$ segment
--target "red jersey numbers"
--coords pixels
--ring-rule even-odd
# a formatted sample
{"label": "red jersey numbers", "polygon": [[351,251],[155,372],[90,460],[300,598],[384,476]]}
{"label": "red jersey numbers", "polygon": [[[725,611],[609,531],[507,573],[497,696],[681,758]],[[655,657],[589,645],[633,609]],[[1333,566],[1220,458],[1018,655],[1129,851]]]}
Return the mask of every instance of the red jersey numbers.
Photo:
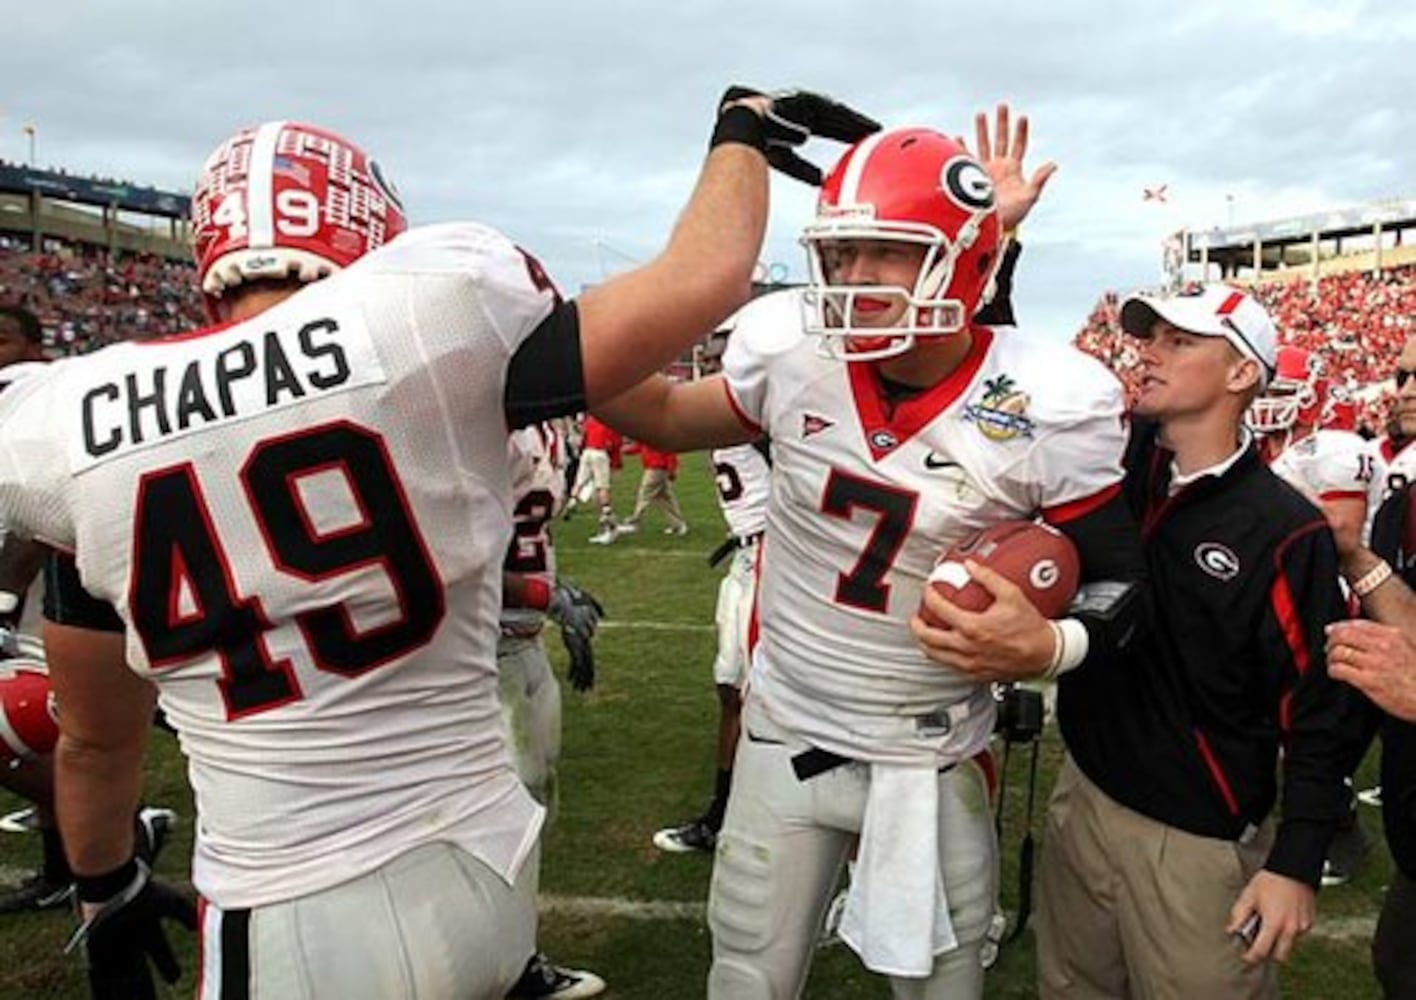
{"label": "red jersey numbers", "polygon": [[[444,590],[383,441],[375,432],[351,423],[335,422],[257,444],[239,473],[244,494],[262,534],[270,563],[280,572],[312,584],[376,566],[386,576],[397,594],[401,618],[361,632],[343,603],[314,608],[293,615],[317,669],[352,678],[405,655],[430,641],[445,613]],[[212,651],[220,658],[224,674],[219,683],[230,719],[260,712],[302,697],[289,660],[273,660],[263,638],[273,627],[258,597],[238,594],[229,557],[192,464],[185,463],[145,475],[140,483],[135,512],[136,529],[129,597],[134,624],[154,668],[168,667]],[[342,475],[360,515],[359,522],[323,531],[301,490],[301,480],[324,472]]]}
{"label": "red jersey numbers", "polygon": [[714,463],[715,483],[720,499],[724,503],[734,503],[744,495],[744,487],[737,469],[731,464],[724,462]]}
{"label": "red jersey numbers", "polygon": [[891,586],[886,579],[913,525],[918,499],[918,494],[832,469],[823,494],[822,511],[828,515],[853,520],[858,509],[877,518],[865,547],[850,572],[839,574],[835,597],[837,602],[874,612],[887,613]]}
{"label": "red jersey numbers", "polygon": [[543,573],[548,570],[547,546],[548,532],[546,525],[553,515],[555,499],[548,490],[538,489],[529,492],[521,498],[514,510],[513,538],[508,549],[503,568],[508,572],[526,574]]}

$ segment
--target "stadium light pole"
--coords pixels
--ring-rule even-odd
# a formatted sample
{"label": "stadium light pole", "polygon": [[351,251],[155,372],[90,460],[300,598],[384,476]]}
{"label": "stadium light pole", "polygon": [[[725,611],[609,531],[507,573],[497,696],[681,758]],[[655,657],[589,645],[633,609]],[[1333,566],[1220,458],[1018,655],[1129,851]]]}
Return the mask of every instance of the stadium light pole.
{"label": "stadium light pole", "polygon": [[26,124],[22,129],[28,140],[28,161],[31,168],[35,167],[36,143],[36,130],[33,124]]}
{"label": "stadium light pole", "polygon": [[1227,205],[1227,227],[1232,228],[1234,224],[1234,194],[1225,194]]}

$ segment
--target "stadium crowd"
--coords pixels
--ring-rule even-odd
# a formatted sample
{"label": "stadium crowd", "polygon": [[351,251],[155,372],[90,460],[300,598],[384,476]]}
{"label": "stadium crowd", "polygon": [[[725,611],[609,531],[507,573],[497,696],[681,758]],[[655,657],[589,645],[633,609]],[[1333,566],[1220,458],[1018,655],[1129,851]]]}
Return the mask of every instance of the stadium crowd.
{"label": "stadium crowd", "polygon": [[[1253,287],[1254,296],[1268,309],[1278,327],[1281,343],[1312,350],[1323,358],[1325,376],[1358,403],[1357,426],[1379,433],[1395,394],[1383,368],[1411,331],[1416,308],[1416,266],[1401,266],[1374,274],[1365,270],[1322,276],[1315,289],[1306,281],[1264,283]],[[1107,292],[1098,300],[1074,340],[1081,349],[1099,358],[1119,374],[1133,399],[1140,358],[1134,341],[1124,336],[1119,323],[1119,298],[1117,292]]]}
{"label": "stadium crowd", "polygon": [[191,265],[149,255],[127,254],[111,259],[104,249],[49,242],[41,252],[32,252],[12,237],[0,236],[0,300],[33,310],[43,325],[47,352],[53,357],[85,353],[117,340],[163,335],[189,329],[202,324],[200,297],[194,286]]}

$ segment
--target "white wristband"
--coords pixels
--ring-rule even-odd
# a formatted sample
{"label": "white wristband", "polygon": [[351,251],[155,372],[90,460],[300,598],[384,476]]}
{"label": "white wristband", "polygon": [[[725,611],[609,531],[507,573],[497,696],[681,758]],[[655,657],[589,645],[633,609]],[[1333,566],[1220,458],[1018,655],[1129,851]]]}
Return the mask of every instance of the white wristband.
{"label": "white wristband", "polygon": [[1043,675],[1043,679],[1053,679],[1080,666],[1089,652],[1089,636],[1083,623],[1078,619],[1069,617],[1064,619],[1048,622],[1054,632],[1055,644],[1052,659]]}
{"label": "white wristband", "polygon": [[1365,598],[1387,581],[1393,574],[1393,570],[1390,564],[1384,560],[1380,560],[1373,568],[1356,580],[1351,582],[1351,589],[1358,598]]}

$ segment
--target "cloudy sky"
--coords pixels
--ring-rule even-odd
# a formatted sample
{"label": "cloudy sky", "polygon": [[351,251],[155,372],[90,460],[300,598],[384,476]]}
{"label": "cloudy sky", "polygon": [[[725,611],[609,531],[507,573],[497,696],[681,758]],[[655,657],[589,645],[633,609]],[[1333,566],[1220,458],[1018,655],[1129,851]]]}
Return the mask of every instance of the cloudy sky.
{"label": "cloudy sky", "polygon": [[[188,190],[204,153],[240,124],[280,117],[323,123],[359,141],[383,160],[417,223],[467,217],[495,225],[538,254],[565,288],[596,280],[656,253],[695,178],[718,95],[728,83],[824,89],[890,124],[927,124],[953,132],[969,130],[972,112],[1004,98],[1033,118],[1033,162],[1053,158],[1061,168],[1026,228],[1018,297],[1025,324],[1070,336],[1101,291],[1157,281],[1162,237],[1174,229],[1267,219],[1387,197],[1416,195],[1416,6],[1396,0],[1129,0],[991,0],[813,0],[591,0],[587,2],[440,0],[209,3],[202,0],[43,0],[7,13],[5,90],[0,92],[0,157],[24,161],[29,152],[22,125],[34,123],[37,163]],[[796,234],[812,209],[810,190],[779,179],[764,260],[804,274]],[[1142,200],[1143,189],[1168,184],[1167,203]],[[824,144],[810,153],[826,164],[839,150]]]}

